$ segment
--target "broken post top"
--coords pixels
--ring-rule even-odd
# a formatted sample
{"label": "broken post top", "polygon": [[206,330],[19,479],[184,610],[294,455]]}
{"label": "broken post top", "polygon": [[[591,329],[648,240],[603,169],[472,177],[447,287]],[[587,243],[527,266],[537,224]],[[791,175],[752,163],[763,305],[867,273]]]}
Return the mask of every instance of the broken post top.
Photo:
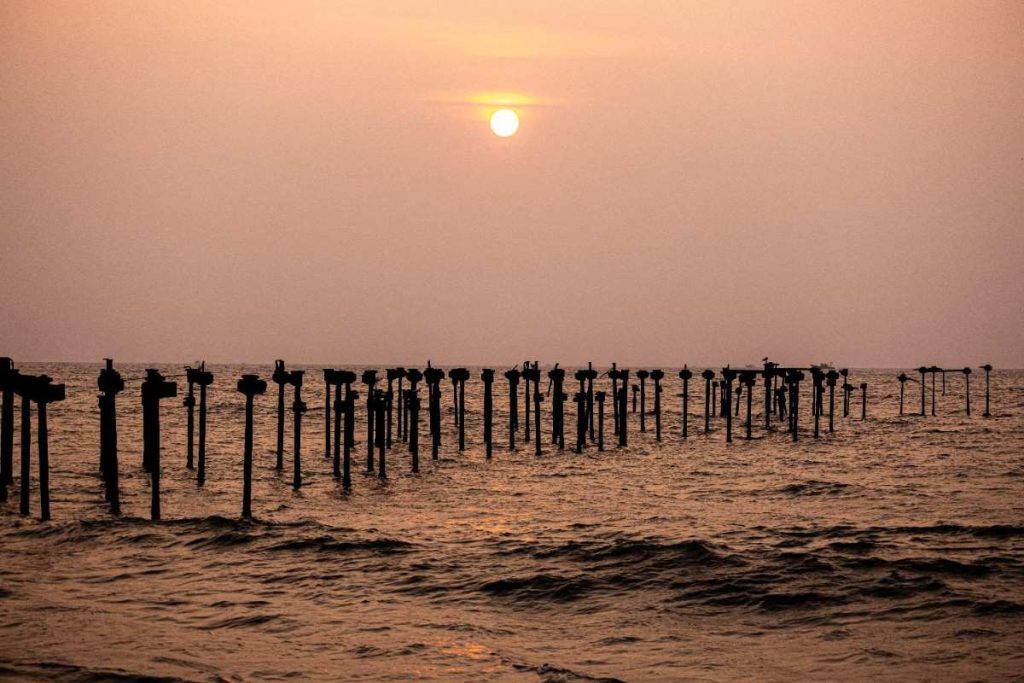
{"label": "broken post top", "polygon": [[701,374],[702,378],[708,381],[714,380],[715,375],[714,371],[709,369],[705,369]]}
{"label": "broken post top", "polygon": [[49,403],[66,400],[65,384],[54,385],[50,377],[46,375],[35,376],[29,375],[22,375],[21,389],[20,394],[25,398],[36,403]]}
{"label": "broken post top", "polygon": [[113,368],[113,363],[112,359],[105,359],[106,366],[101,370],[97,382],[98,390],[107,396],[112,396],[124,390],[125,385],[122,375]]}
{"label": "broken post top", "polygon": [[665,375],[663,371],[659,369],[655,369],[650,372],[651,379],[657,382],[663,379]]}
{"label": "broken post top", "polygon": [[267,388],[267,383],[254,374],[245,374],[238,380],[237,387],[237,391],[249,397],[257,395],[264,394]]}
{"label": "broken post top", "polygon": [[492,369],[483,369],[481,372],[481,378],[485,383],[489,383],[493,382],[495,371]]}
{"label": "broken post top", "polygon": [[683,370],[680,370],[678,374],[679,378],[685,381],[690,380],[693,376],[693,372],[687,368],[689,367],[684,366]]}
{"label": "broken post top", "polygon": [[208,386],[212,384],[214,378],[212,373],[205,370],[205,362],[197,368],[188,367],[185,369],[187,382],[191,384],[193,383],[200,386]]}
{"label": "broken post top", "polygon": [[288,383],[288,374],[285,368],[285,362],[282,360],[275,360],[275,369],[272,376],[272,381],[279,385],[283,385]]}
{"label": "broken post top", "polygon": [[141,386],[141,391],[143,400],[157,400],[174,397],[177,395],[177,386],[175,382],[166,380],[158,370],[150,368],[146,370],[146,377]]}
{"label": "broken post top", "polygon": [[377,370],[371,370],[364,370],[361,376],[362,383],[372,386],[378,381],[377,376]]}
{"label": "broken post top", "polygon": [[514,368],[504,372],[504,376],[509,382],[513,384],[517,384],[520,379],[521,374],[518,368]]}
{"label": "broken post top", "polygon": [[449,370],[448,375],[453,382],[464,382],[468,380],[470,376],[469,369],[460,367]]}
{"label": "broken post top", "polygon": [[420,370],[416,369],[410,369],[406,371],[406,377],[409,381],[409,382],[414,384],[417,383],[423,379],[423,374]]}
{"label": "broken post top", "polygon": [[532,367],[526,368],[522,371],[522,376],[525,380],[535,382],[535,383],[540,381],[540,372],[539,368]]}
{"label": "broken post top", "polygon": [[304,370],[294,370],[288,373],[288,384],[289,384],[297,388],[301,388],[303,384]]}
{"label": "broken post top", "polygon": [[428,362],[428,368],[423,373],[424,378],[428,384],[438,384],[445,376],[444,370],[430,366]]}

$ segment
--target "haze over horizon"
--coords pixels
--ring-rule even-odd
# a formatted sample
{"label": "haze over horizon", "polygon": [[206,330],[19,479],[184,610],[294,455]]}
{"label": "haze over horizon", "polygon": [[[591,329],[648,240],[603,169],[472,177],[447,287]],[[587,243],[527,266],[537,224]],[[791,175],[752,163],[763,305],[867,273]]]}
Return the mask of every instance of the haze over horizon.
{"label": "haze over horizon", "polygon": [[[385,15],[374,2],[5,3],[0,9],[0,124],[5,139],[0,162],[0,355],[29,360],[270,361],[277,358],[320,363],[512,363],[523,360],[661,365],[832,361],[853,367],[915,367],[922,363],[1024,367],[1024,4],[1017,2],[785,3],[587,2],[447,2],[431,9],[410,0],[391,3]],[[501,103],[517,109],[522,127],[505,140],[490,133],[485,114]]]}

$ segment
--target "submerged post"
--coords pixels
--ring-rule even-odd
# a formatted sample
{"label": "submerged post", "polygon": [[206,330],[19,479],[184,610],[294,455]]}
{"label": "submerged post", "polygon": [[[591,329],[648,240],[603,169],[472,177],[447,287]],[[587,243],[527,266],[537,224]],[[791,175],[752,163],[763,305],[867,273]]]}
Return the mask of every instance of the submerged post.
{"label": "submerged post", "polygon": [[684,368],[678,373],[680,378],[683,382],[682,405],[682,438],[688,438],[689,387],[689,382],[694,374],[684,364]]}
{"label": "submerged post", "polygon": [[[552,441],[560,450],[564,448],[564,404],[567,397],[563,390],[563,386],[565,375],[565,370],[558,367],[557,363],[547,374],[549,379],[552,398]],[[539,423],[535,426],[539,430]]]}
{"label": "submerged post", "polygon": [[990,364],[986,364],[979,367],[985,371],[985,410],[982,417],[991,417],[990,408],[990,374],[993,368]]}
{"label": "submerged post", "polygon": [[275,369],[272,375],[272,381],[278,385],[277,418],[276,445],[276,468],[278,472],[283,471],[284,418],[285,410],[285,388],[288,382],[288,374],[285,368],[285,362],[282,360],[275,360]]}
{"label": "submerged post", "polygon": [[575,448],[575,453],[580,454],[583,450],[583,445],[586,438],[586,391],[574,392],[573,400],[577,405],[576,443]]}
{"label": "submerged post", "polygon": [[302,485],[301,462],[301,436],[302,416],[307,410],[307,405],[301,398],[304,370],[294,370],[289,373],[288,383],[294,387],[293,402],[292,406],[294,423],[293,446],[294,450],[293,457],[293,489],[298,490]]}
{"label": "submerged post", "polygon": [[619,411],[620,401],[618,387],[619,374],[616,363],[612,362],[611,370],[607,373],[612,382],[612,391],[611,395],[613,408],[613,434],[617,436],[619,428]]}
{"label": "submerged post", "polygon": [[484,415],[484,432],[485,454],[486,459],[491,459],[493,446],[492,419],[493,402],[492,389],[495,371],[492,369],[483,369],[481,373],[481,378],[484,385],[484,403],[483,407]]}
{"label": "submerged post", "polygon": [[660,382],[664,377],[664,372],[659,369],[654,369],[650,375],[654,385],[654,409],[655,423],[656,441],[662,441],[662,430],[661,397],[662,390]]}
{"label": "submerged post", "polygon": [[925,375],[929,369],[923,366],[918,368],[918,371],[920,375],[921,395],[921,403],[920,414],[923,418],[926,414],[926,384]]}
{"label": "submerged post", "polygon": [[820,434],[820,411],[813,408],[819,401],[819,396],[823,391],[822,383],[825,378],[820,368],[816,367],[811,367],[812,386],[812,415],[814,419],[814,429],[813,434],[814,438],[819,438]]}
{"label": "submerged post", "polygon": [[324,399],[324,459],[330,459],[332,454],[331,442],[332,424],[331,420],[332,416],[332,405],[331,398],[334,373],[333,369],[324,368],[323,375],[325,388]]}
{"label": "submerged post", "polygon": [[829,389],[829,432],[833,434],[834,430],[835,396],[835,388],[839,375],[835,370],[830,370],[826,376]]}
{"label": "submerged post", "polygon": [[704,419],[704,434],[710,432],[710,424],[711,414],[713,410],[712,399],[712,384],[714,377],[714,371],[707,369],[702,372],[702,377],[705,381]]}
{"label": "submerged post", "polygon": [[351,486],[351,453],[355,440],[355,404],[359,393],[351,388],[356,379],[355,373],[350,371],[342,371],[340,379],[345,388],[344,401],[344,435],[342,469],[342,488],[348,490]]}
{"label": "submerged post", "polygon": [[[65,400],[65,384],[53,385],[50,376],[43,375],[36,377],[25,377],[24,398],[36,404],[39,486],[41,521],[47,521],[51,519],[50,509],[47,404]],[[25,460],[23,460],[22,499],[22,514],[28,514],[27,504],[29,477]]]}
{"label": "submerged post", "polygon": [[160,496],[160,423],[159,402],[163,399],[176,397],[177,391],[176,383],[166,380],[157,369],[146,369],[146,376],[141,388],[143,411],[144,459],[151,477],[151,519],[157,520],[161,519]]}
{"label": "submerged post", "polygon": [[533,368],[537,375],[533,381],[534,387],[534,393],[533,397],[534,405],[535,427],[534,431],[535,441],[535,456],[542,456],[541,439],[540,416],[540,407],[544,397],[539,390],[539,369]]}
{"label": "submerged post", "polygon": [[407,405],[408,425],[408,433],[409,447],[411,458],[411,468],[413,473],[419,473],[419,421],[420,399],[417,389],[411,388],[404,393]]}
{"label": "submerged post", "polygon": [[597,442],[599,451],[604,451],[604,406],[606,395],[604,391],[598,391],[595,395],[597,406],[598,429],[597,430]]}
{"label": "submerged post", "polygon": [[367,461],[366,472],[374,472],[374,451],[376,431],[374,423],[376,418],[374,402],[375,396],[375,387],[377,380],[377,370],[368,369],[363,371],[361,380],[366,386],[367,440],[366,438],[367,450]]}
{"label": "submerged post", "polygon": [[905,373],[901,373],[897,378],[900,384],[899,416],[904,416],[904,403],[905,385],[909,378]]}
{"label": "submerged post", "polygon": [[245,395],[245,423],[243,461],[243,485],[242,518],[252,518],[251,500],[252,496],[253,420],[254,396],[265,394],[267,383],[254,374],[246,374],[241,377],[237,384],[237,391]]}
{"label": "submerged post", "polygon": [[509,443],[509,451],[515,451],[515,435],[518,428],[518,385],[520,378],[520,372],[516,367],[505,372],[504,375],[508,382],[509,390],[509,412],[508,421]]}
{"label": "submerged post", "polygon": [[0,397],[2,401],[0,408],[0,502],[7,500],[7,487],[13,484],[13,442],[14,420],[14,388],[18,371],[14,367],[12,359],[4,357],[0,359]]}
{"label": "submerged post", "polygon": [[752,440],[752,399],[753,391],[756,381],[756,374],[752,372],[746,372],[741,374],[741,379],[747,390],[746,411],[746,440]]}
{"label": "submerged post", "polygon": [[197,485],[203,485],[205,481],[206,461],[207,388],[213,381],[213,374],[205,370],[205,361],[196,369],[190,368],[186,369],[186,373],[190,386],[194,384],[199,386],[200,395],[199,402],[199,432],[198,455]]}
{"label": "submerged post", "polygon": [[624,369],[619,371],[619,378],[621,381],[620,395],[619,418],[620,423],[618,432],[619,440],[619,447],[626,447],[628,444],[628,424],[627,403],[629,392],[629,369]]}
{"label": "submerged post", "polygon": [[971,406],[970,383],[970,376],[973,370],[969,367],[964,367],[962,371],[965,381],[965,391],[966,413],[967,417],[971,415]]}
{"label": "submerged post", "polygon": [[449,371],[449,377],[452,381],[456,397],[456,402],[455,411],[458,430],[458,447],[460,452],[465,451],[465,384],[469,377],[469,371],[465,368],[454,368]]}
{"label": "submerged post", "polygon": [[194,410],[196,403],[194,392],[195,384],[192,367],[186,367],[187,394],[182,401],[182,405],[186,408],[186,468],[190,470],[194,469]]}
{"label": "submerged post", "polygon": [[118,447],[116,420],[116,395],[124,389],[124,380],[114,368],[112,359],[105,359],[106,366],[100,373],[97,383],[100,393],[99,399],[100,419],[100,453],[101,473],[105,487],[105,499],[111,506],[111,512],[116,515],[120,514]]}
{"label": "submerged post", "polygon": [[[646,433],[646,381],[650,374],[647,370],[641,369],[635,373],[640,382],[639,386],[640,406],[640,429],[641,433]],[[634,397],[633,412],[636,412],[636,389],[634,386]]]}
{"label": "submerged post", "polygon": [[862,413],[861,417],[862,421],[866,420],[867,406],[867,391],[868,385],[866,382],[862,382],[860,386],[862,393]]}
{"label": "submerged post", "polygon": [[387,445],[386,440],[387,436],[386,431],[386,416],[388,400],[386,391],[376,390],[375,393],[374,403],[376,412],[375,422],[377,433],[376,442],[378,449],[378,477],[383,480],[387,478],[386,467],[386,455]]}
{"label": "submerged post", "polygon": [[431,367],[429,360],[428,366],[424,373],[424,378],[428,388],[429,426],[432,439],[432,459],[437,461],[441,440],[441,430],[440,383],[445,375],[443,370]]}

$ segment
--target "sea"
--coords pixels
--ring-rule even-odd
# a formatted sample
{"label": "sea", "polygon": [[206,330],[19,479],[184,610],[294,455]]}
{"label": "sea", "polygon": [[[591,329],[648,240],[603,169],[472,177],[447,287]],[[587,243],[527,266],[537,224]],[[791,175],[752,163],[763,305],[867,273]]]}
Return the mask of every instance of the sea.
{"label": "sea", "polygon": [[[984,372],[971,375],[972,415],[965,414],[964,377],[959,371],[937,379],[933,417],[930,379],[924,416],[920,416],[920,386],[908,381],[902,417],[896,369],[851,369],[850,380],[857,388],[847,417],[837,394],[833,433],[824,415],[815,439],[808,395],[802,398],[798,441],[776,422],[765,430],[761,388],[754,389],[752,439],[745,439],[746,399],[727,444],[723,417],[704,432],[703,381],[691,381],[687,439],[682,439],[679,368],[664,368],[661,441],[656,439],[654,415],[628,411],[629,446],[620,449],[612,434],[611,403],[605,406],[605,451],[588,439],[582,453],[575,453],[576,404],[566,404],[566,449],[551,443],[551,397],[541,403],[542,455],[524,440],[522,416],[515,452],[508,444],[508,386],[499,367],[494,386],[494,457],[484,457],[481,370],[473,367],[466,390],[465,451],[459,451],[450,382],[442,386],[442,442],[438,459],[431,459],[425,399],[420,418],[420,473],[412,473],[408,446],[395,436],[385,480],[366,470],[365,403],[357,401],[352,487],[344,491],[325,455],[323,366],[306,365],[302,443],[303,486],[292,489],[293,414],[286,412],[284,472],[276,471],[276,384],[255,399],[253,519],[241,518],[244,400],[235,383],[244,372],[270,379],[272,365],[210,365],[206,479],[201,487],[186,465],[185,384],[180,365],[117,364],[128,385],[118,398],[121,515],[110,514],[99,475],[98,363],[22,363],[19,370],[67,383],[67,400],[48,407],[52,521],[41,522],[33,444],[31,516],[18,515],[19,433],[15,428],[15,484],[0,511],[0,679],[24,681],[859,681],[864,680],[1007,681],[1024,679],[1024,371],[996,370],[991,374],[991,416],[984,417]],[[150,521],[150,481],[142,466],[140,380],[149,366],[178,382],[178,397],[162,402],[162,521]],[[861,381],[867,383],[867,419],[861,419]]]}

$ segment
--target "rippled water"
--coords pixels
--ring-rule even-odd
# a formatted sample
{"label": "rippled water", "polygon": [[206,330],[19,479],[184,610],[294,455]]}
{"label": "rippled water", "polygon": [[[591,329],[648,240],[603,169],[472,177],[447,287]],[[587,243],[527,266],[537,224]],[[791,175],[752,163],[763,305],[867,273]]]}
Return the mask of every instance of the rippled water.
{"label": "rippled water", "polygon": [[[700,434],[702,388],[696,391],[690,440],[679,439],[679,380],[666,382],[665,441],[637,433],[638,416],[632,415],[630,447],[597,452],[506,450],[506,383],[496,381],[496,457],[482,457],[478,372],[467,389],[468,450],[456,451],[449,390],[444,392],[445,436],[441,460],[432,462],[425,446],[420,475],[410,475],[408,453],[399,443],[389,455],[389,481],[356,474],[351,492],[343,494],[323,456],[323,388],[313,367],[307,378],[303,489],[292,491],[289,454],[284,475],[274,471],[275,396],[257,399],[254,522],[239,521],[244,402],[233,386],[242,370],[269,376],[270,367],[213,367],[207,481],[200,489],[184,464],[184,410],[177,399],[163,402],[163,522],[148,522],[149,487],[142,468],[138,382],[130,382],[119,403],[123,517],[109,516],[98,479],[97,365],[22,365],[23,372],[45,372],[68,384],[69,401],[51,407],[52,523],[18,517],[16,494],[0,515],[0,677],[76,681],[155,678],[161,680],[531,680],[934,679],[1018,680],[1024,664],[1024,372],[993,373],[993,418],[981,418],[983,376],[973,376],[975,417],[963,415],[960,377],[949,377],[949,394],[938,397],[938,418],[899,417],[893,371],[856,371],[855,380],[871,383],[869,419],[839,418],[835,434],[793,443],[779,431],[725,445],[723,430]],[[574,442],[572,403],[568,405],[567,446]],[[143,366],[120,366],[125,377],[140,377]],[[355,449],[353,472],[365,461],[365,450]]]}

